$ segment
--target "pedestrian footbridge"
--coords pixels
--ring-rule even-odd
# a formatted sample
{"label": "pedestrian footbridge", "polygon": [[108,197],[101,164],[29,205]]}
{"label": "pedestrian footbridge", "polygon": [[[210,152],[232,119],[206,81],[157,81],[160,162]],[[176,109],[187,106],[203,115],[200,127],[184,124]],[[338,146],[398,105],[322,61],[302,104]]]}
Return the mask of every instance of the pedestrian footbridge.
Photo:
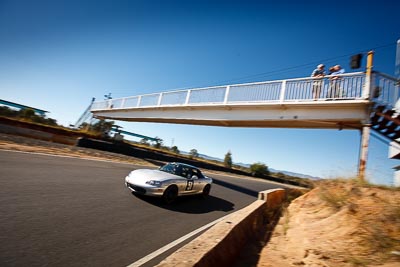
{"label": "pedestrian footbridge", "polygon": [[[371,114],[375,115],[374,110],[378,105],[381,113],[388,109],[393,110],[399,97],[398,79],[379,72],[354,72],[333,77],[327,76],[317,79],[308,77],[304,78],[229,85],[164,92],[106,100],[92,103],[91,111],[95,117],[105,119],[142,122],[150,122],[238,127],[304,128],[325,129],[359,129],[371,123]],[[394,132],[398,131],[397,127],[392,127]]]}

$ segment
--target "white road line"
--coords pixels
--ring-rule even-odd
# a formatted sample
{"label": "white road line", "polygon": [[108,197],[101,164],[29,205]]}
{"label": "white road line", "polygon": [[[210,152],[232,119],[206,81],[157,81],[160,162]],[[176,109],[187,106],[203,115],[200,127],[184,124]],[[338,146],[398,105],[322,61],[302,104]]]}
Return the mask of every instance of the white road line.
{"label": "white road line", "polygon": [[193,236],[206,229],[223,220],[228,216],[231,214],[227,215],[199,228],[184,236],[174,241],[155,251],[146,256],[131,264],[126,267],[136,267],[140,266],[158,256],[177,245],[183,242]]}

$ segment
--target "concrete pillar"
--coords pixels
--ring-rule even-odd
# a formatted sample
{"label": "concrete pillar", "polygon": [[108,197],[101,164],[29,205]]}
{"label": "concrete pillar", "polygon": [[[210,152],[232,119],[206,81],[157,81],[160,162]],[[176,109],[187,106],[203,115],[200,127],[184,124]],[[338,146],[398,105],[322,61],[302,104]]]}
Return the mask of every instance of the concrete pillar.
{"label": "concrete pillar", "polygon": [[362,129],[361,136],[360,158],[359,164],[358,175],[358,176],[361,181],[365,181],[365,173],[367,161],[369,142],[370,134],[370,130],[371,126],[369,125],[364,125]]}

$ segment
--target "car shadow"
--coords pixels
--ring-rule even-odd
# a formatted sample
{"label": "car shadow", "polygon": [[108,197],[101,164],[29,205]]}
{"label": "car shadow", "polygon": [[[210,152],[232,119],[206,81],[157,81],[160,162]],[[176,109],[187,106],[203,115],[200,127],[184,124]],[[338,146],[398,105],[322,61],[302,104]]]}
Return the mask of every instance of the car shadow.
{"label": "car shadow", "polygon": [[139,195],[131,193],[136,197],[153,205],[166,209],[173,211],[192,214],[200,214],[207,213],[215,211],[222,211],[226,212],[231,211],[235,208],[233,203],[217,197],[210,195],[206,197],[198,196],[200,195],[184,196],[178,197],[173,203],[169,204],[164,203],[162,199],[153,197]]}

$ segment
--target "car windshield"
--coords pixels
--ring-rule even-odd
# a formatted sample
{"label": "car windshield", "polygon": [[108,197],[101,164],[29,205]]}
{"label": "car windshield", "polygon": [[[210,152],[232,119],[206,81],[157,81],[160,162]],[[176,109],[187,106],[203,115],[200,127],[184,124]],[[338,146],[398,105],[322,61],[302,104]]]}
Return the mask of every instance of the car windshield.
{"label": "car windshield", "polygon": [[161,171],[173,174],[177,174],[176,171],[177,168],[175,167],[177,167],[176,164],[172,164],[170,163],[168,164],[167,164],[161,167],[160,170]]}
{"label": "car windshield", "polygon": [[199,178],[203,178],[203,176],[200,171],[200,170],[185,165],[173,163],[168,163],[160,168],[160,172],[161,171],[169,173],[183,177],[189,179],[191,179],[193,175],[197,176]]}

